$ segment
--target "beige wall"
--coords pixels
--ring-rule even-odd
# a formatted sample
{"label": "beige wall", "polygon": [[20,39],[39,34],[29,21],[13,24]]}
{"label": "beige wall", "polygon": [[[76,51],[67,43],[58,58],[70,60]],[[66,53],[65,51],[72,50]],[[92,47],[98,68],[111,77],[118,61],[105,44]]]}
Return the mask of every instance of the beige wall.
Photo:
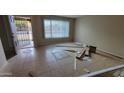
{"label": "beige wall", "polygon": [[[43,25],[42,21],[43,23],[43,18],[47,16],[42,16],[38,15],[36,16],[32,16],[31,19],[32,25],[33,37],[36,48],[38,46],[54,43],[61,42],[73,41],[73,39],[74,35],[73,37],[74,33],[73,35],[74,29],[74,19],[71,19],[67,18],[70,22],[71,23],[70,26],[70,37],[65,39],[45,39],[43,35],[44,34],[43,29]],[[60,18],[59,19],[63,17],[53,16],[52,17],[56,18]]]}
{"label": "beige wall", "polygon": [[5,64],[7,63],[3,49],[2,43],[1,42],[1,38],[0,40],[0,68]]}
{"label": "beige wall", "polygon": [[86,17],[79,18],[76,20],[75,37],[75,41],[78,41],[79,42],[88,44],[93,45],[98,47],[98,49],[104,50],[106,52],[111,53],[118,56],[123,57],[124,57],[124,16],[84,16]]}

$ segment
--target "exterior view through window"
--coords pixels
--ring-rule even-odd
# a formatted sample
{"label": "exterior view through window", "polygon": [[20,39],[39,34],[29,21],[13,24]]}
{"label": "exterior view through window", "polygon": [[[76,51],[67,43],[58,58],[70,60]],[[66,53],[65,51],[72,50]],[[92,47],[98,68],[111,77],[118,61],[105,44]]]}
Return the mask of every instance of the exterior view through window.
{"label": "exterior view through window", "polygon": [[69,36],[69,21],[58,20],[44,19],[44,34],[45,38],[68,38]]}

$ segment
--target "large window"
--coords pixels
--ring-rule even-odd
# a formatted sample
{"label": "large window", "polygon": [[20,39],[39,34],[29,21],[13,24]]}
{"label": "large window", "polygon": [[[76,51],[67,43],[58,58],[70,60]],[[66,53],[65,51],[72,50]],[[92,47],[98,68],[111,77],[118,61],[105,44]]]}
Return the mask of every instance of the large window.
{"label": "large window", "polygon": [[68,38],[69,36],[69,21],[58,20],[44,19],[44,34],[45,38]]}

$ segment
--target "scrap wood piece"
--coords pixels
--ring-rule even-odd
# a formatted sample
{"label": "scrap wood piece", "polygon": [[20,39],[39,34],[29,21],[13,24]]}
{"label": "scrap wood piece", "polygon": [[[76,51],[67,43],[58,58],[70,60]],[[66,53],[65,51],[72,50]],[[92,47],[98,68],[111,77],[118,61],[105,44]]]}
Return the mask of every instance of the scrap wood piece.
{"label": "scrap wood piece", "polygon": [[75,57],[80,60],[81,59],[85,56],[86,50],[88,48],[83,48],[80,53],[81,54],[79,54]]}
{"label": "scrap wood piece", "polygon": [[62,44],[58,44],[60,45],[56,45],[56,47],[66,47],[79,48],[83,48],[83,46],[75,45],[73,45],[69,44],[71,45],[64,44],[66,45]]}
{"label": "scrap wood piece", "polygon": [[88,73],[90,73],[90,70],[89,70],[85,68],[83,70]]}
{"label": "scrap wood piece", "polygon": [[64,50],[66,51],[74,53],[78,52],[77,51],[73,50]]}

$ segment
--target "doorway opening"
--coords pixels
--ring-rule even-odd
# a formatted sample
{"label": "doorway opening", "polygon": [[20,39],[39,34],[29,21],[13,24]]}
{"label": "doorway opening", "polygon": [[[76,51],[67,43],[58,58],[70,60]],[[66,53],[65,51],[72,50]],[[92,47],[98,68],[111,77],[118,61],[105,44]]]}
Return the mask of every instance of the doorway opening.
{"label": "doorway opening", "polygon": [[32,30],[31,19],[30,17],[27,17],[15,16],[15,21],[16,29],[17,43],[18,49],[21,49],[30,48],[34,47],[33,38]]}

